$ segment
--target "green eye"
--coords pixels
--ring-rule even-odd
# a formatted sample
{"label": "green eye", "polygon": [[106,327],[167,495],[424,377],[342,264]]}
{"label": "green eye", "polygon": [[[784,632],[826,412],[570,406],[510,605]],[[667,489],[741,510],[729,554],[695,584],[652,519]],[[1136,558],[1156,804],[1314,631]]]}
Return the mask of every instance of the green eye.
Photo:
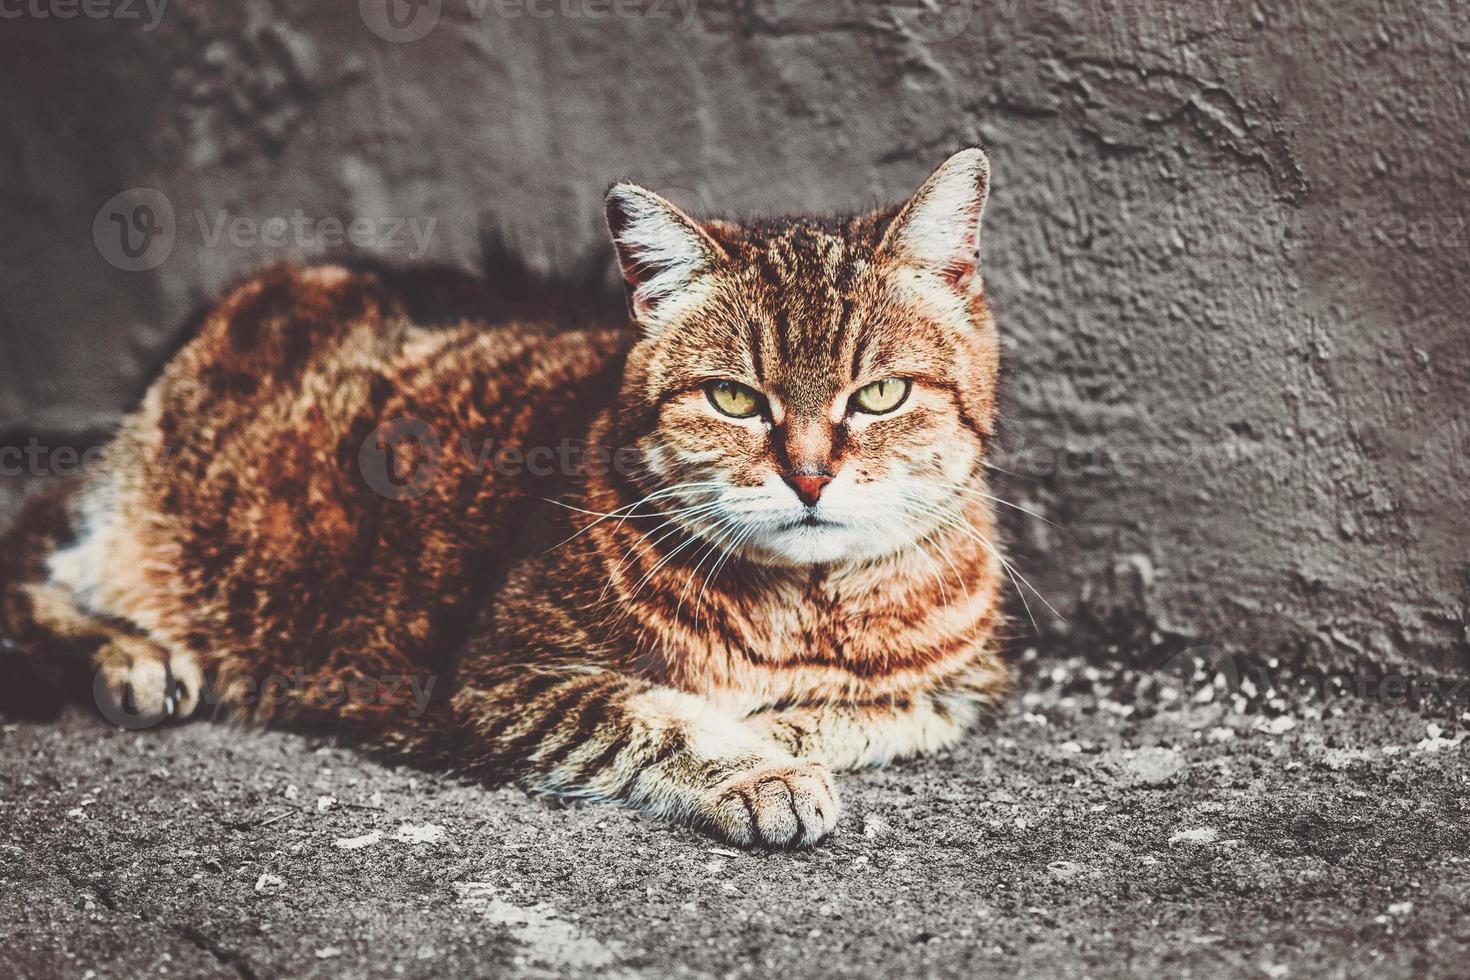
{"label": "green eye", "polygon": [[852,396],[852,404],[857,410],[871,414],[884,414],[892,411],[904,402],[912,385],[908,380],[895,378],[876,381],[861,388]]}
{"label": "green eye", "polygon": [[755,390],[738,382],[723,380],[709,383],[705,390],[710,403],[721,413],[736,418],[748,418],[758,413],[764,405],[764,398]]}

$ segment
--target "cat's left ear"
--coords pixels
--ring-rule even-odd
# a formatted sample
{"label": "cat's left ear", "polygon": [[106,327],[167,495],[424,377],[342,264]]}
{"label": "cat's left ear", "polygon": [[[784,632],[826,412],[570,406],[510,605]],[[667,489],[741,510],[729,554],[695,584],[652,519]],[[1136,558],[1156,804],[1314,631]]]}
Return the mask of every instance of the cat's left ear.
{"label": "cat's left ear", "polygon": [[984,152],[975,147],[957,152],[940,166],[901,209],[885,233],[880,250],[887,250],[909,264],[938,274],[962,292],[977,291],[980,287],[979,264],[979,239],[981,218],[988,195],[991,165]]}
{"label": "cat's left ear", "polygon": [[667,320],[676,300],[687,293],[699,278],[727,256],[694,219],[666,199],[633,183],[618,183],[606,195],[607,221],[623,276],[628,288],[633,316],[647,333],[656,333]]}

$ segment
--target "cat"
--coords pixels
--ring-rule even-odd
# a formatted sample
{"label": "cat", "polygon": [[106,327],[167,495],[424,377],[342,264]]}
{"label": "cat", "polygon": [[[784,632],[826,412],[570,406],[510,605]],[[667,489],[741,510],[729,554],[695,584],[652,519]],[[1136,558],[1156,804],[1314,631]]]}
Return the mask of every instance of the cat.
{"label": "cat", "polygon": [[136,725],[215,712],[267,721],[329,721],[387,749],[470,772],[513,778],[532,790],[622,803],[745,846],[810,847],[834,829],[841,813],[832,774],[949,747],[1003,696],[1009,672],[999,650],[1004,574],[984,465],[996,418],[998,338],[979,272],[979,238],[991,167],[973,147],[948,158],[904,205],[848,219],[700,220],[637,184],[613,184],[605,209],[627,302],[623,315],[570,323],[555,302],[487,305],[466,317],[424,315],[409,278],[334,265],[276,267],[246,281],[211,309],[117,432],[94,471],[35,500],[0,550],[0,635],[34,664],[85,653],[103,712]]}

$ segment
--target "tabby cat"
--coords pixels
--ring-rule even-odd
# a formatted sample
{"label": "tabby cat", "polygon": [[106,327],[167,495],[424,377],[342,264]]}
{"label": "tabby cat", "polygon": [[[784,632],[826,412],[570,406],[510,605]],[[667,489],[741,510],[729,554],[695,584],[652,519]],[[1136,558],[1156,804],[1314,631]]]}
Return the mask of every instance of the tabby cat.
{"label": "tabby cat", "polygon": [[997,646],[1003,572],[984,467],[994,419],[999,344],[978,271],[978,240],[990,166],[978,148],[947,160],[905,205],[846,220],[700,221],[643,187],[619,182],[606,195],[607,218],[629,301],[615,322],[562,322],[554,303],[489,305],[446,324],[424,314],[396,275],[331,266],[275,268],[246,282],[211,309],[82,481],[35,501],[0,551],[1,637],[31,665],[85,653],[108,717],[149,721],[208,713],[349,727],[373,743],[462,770],[513,777],[534,790],[614,801],[698,826],[738,845],[809,847],[835,828],[840,809],[831,774],[950,746],[1006,686]]}

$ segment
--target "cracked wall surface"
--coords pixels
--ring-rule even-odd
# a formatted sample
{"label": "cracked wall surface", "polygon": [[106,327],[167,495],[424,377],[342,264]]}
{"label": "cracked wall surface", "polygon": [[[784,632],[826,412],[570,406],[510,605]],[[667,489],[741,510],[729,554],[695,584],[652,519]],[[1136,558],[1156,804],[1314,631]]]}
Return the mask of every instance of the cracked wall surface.
{"label": "cracked wall surface", "polygon": [[[978,141],[992,154],[996,179],[983,243],[988,281],[999,309],[1009,357],[1000,492],[1052,524],[1015,513],[1010,532],[1020,570],[1067,620],[1063,625],[1030,595],[1040,630],[1093,643],[1094,626],[1340,666],[1374,663],[1451,673],[1466,667],[1470,504],[1470,203],[1466,203],[1470,22],[1462,5],[1209,0],[1197,3],[1007,0],[992,5],[774,0],[597,3],[425,3],[386,21],[375,0],[352,5],[201,0],[135,19],[25,16],[0,25],[0,440],[84,441],[113,422],[174,345],[186,312],[236,276],[270,260],[348,253],[315,239],[263,240],[267,221],[372,218],[382,256],[476,265],[480,229],[501,228],[543,265],[572,261],[603,236],[599,198],[610,179],[631,176],[699,212],[850,209],[905,196],[949,150]],[[171,208],[172,244],[154,267],[133,272],[93,236],[100,208],[128,188],[155,188]]]}

